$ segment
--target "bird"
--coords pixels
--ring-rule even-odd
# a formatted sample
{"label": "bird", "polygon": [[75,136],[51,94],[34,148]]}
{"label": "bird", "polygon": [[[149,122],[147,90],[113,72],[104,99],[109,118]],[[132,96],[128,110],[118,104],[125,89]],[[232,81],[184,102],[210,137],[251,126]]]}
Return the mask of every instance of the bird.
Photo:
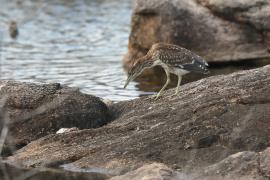
{"label": "bird", "polygon": [[9,34],[11,38],[16,39],[19,33],[19,32],[16,21],[11,21],[9,24]]}
{"label": "bird", "polygon": [[204,74],[208,74],[209,72],[208,68],[208,64],[203,58],[189,50],[180,46],[174,44],[162,43],[154,43],[151,47],[145,56],[142,57],[135,60],[128,72],[128,77],[125,83],[124,88],[126,88],[130,81],[132,81],[144,71],[145,69],[154,67],[155,66],[161,66],[164,70],[166,74],[167,79],[164,85],[154,98],[158,99],[162,94],[170,82],[170,73],[175,74],[178,78],[175,94],[176,96],[179,92],[179,89],[183,75],[185,75],[191,72],[201,73]]}

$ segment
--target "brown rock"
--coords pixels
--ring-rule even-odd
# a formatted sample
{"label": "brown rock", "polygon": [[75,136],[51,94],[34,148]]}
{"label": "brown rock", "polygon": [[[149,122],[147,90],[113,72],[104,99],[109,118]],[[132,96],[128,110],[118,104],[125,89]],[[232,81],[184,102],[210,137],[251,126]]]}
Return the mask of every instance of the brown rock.
{"label": "brown rock", "polygon": [[[231,155],[223,160],[215,164],[205,168],[201,172],[197,174],[193,174],[193,179],[214,179],[221,180],[226,179],[249,180],[265,180],[269,179],[270,175],[269,173],[270,165],[269,161],[270,155],[270,147],[267,148],[267,149],[259,153],[248,151],[241,152]],[[268,171],[268,173],[265,172]]]}
{"label": "brown rock", "polygon": [[153,43],[160,42],[165,42],[180,45],[195,52],[203,57],[210,62],[235,61],[250,59],[260,59],[270,57],[269,48],[267,44],[267,35],[270,31],[269,27],[270,9],[268,0],[248,0],[244,1],[240,0],[231,0],[227,1],[221,0],[137,0],[133,12],[128,54],[124,58],[125,67],[129,68],[134,59],[146,54]]}
{"label": "brown rock", "polygon": [[211,179],[216,180],[267,180],[270,176],[269,172],[270,166],[269,162],[270,154],[270,147],[260,153],[248,151],[241,152],[231,155],[223,160],[212,165],[207,167],[203,167],[199,170],[194,171],[191,173],[179,171],[176,171],[163,164],[156,163],[145,165],[133,171],[131,171],[123,175],[111,178],[111,180],[123,180],[127,179],[132,180],[149,179],[169,180],[167,179],[174,180],[186,179],[193,180],[207,180]]}
{"label": "brown rock", "polygon": [[7,138],[8,144],[18,147],[25,145],[31,141],[37,139],[46,135],[54,133],[61,128],[65,128],[78,127],[79,129],[96,128],[101,126],[108,122],[109,118],[107,107],[99,98],[89,95],[82,94],[76,89],[67,87],[63,87],[59,84],[44,84],[22,83],[10,81],[0,81],[1,112],[1,130],[4,126],[5,123],[9,128],[9,134]]}
{"label": "brown rock", "polygon": [[262,177],[259,171],[259,157],[258,153],[245,151],[247,152],[240,152],[232,155],[218,163],[206,168],[204,171],[203,176],[206,179],[211,177],[215,179],[247,179],[245,180],[252,179],[258,179],[256,180],[262,179]]}
{"label": "brown rock", "polygon": [[128,180],[126,179],[133,180],[171,180],[175,180],[179,179],[176,177],[178,176],[176,172],[175,172],[164,164],[156,163],[151,164],[145,165],[133,171],[132,171],[120,176],[116,176],[110,179],[113,180]]}
{"label": "brown rock", "polygon": [[270,147],[268,148],[264,151],[260,153],[260,167],[259,167],[261,174],[262,174],[267,177],[270,178]]}
{"label": "brown rock", "polygon": [[204,2],[204,6],[208,7],[215,14],[231,21],[235,21],[237,23],[241,23],[253,26],[256,30],[265,31],[269,31],[270,29],[270,2],[266,0],[244,0],[246,1],[238,0],[225,0],[227,1],[219,0],[203,0]]}
{"label": "brown rock", "polygon": [[181,86],[179,97],[174,95],[174,90],[169,90],[158,100],[153,100],[150,96],[111,105],[111,112],[114,116],[114,121],[100,128],[83,130],[62,134],[55,134],[47,136],[32,142],[8,158],[8,162],[19,163],[27,167],[38,167],[69,163],[77,167],[92,168],[100,168],[116,170],[121,174],[138,168],[143,165],[155,162],[166,164],[168,167],[185,171],[190,171],[202,168],[217,163],[232,154],[243,151],[261,151],[270,146],[270,113],[269,109],[270,99],[270,66],[226,75],[212,77]]}
{"label": "brown rock", "polygon": [[1,166],[0,177],[1,180],[8,180],[6,179],[13,180],[19,179],[36,180],[87,180],[105,180],[109,179],[110,176],[108,176],[102,173],[94,172],[86,172],[88,173],[82,172],[77,172],[67,171],[59,169],[39,169],[21,168],[17,166],[12,165],[3,163],[1,161],[0,166]]}

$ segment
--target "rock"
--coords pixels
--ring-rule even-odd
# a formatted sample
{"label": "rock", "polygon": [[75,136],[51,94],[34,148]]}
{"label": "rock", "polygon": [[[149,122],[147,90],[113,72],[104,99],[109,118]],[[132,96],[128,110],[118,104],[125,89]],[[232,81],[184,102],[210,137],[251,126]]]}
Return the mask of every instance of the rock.
{"label": "rock", "polygon": [[[270,166],[269,162],[265,165],[261,166],[262,162],[269,161],[270,155],[270,147],[264,151],[259,153],[249,151],[239,152],[235,154],[231,155],[223,160],[212,165],[201,169],[195,172],[190,173],[178,171],[176,171],[163,164],[158,163],[148,164],[141,167],[135,170],[129,172],[123,175],[113,177],[111,180],[123,180],[127,179],[132,180],[148,179],[152,179],[167,180],[167,179],[174,180],[184,179],[195,180],[207,180],[211,179],[220,180],[229,179],[258,180],[267,180],[270,176],[269,172]],[[266,174],[265,170],[268,172]],[[263,156],[260,155],[263,154]]]}
{"label": "rock", "polygon": [[110,177],[105,174],[96,172],[76,172],[66,171],[59,169],[35,169],[21,168],[13,165],[2,163],[0,163],[1,168],[0,175],[0,179],[2,180],[6,180],[8,179],[13,180],[17,179],[38,180],[57,180],[61,179],[66,180],[64,179],[81,180],[106,180],[110,178]]}
{"label": "rock", "polygon": [[74,131],[78,131],[79,129],[77,127],[73,127],[71,128],[62,128],[57,131],[56,134],[67,133]]}
{"label": "rock", "polygon": [[270,165],[268,161],[268,163],[261,165],[268,160],[269,161],[270,155],[270,147],[265,150],[264,151],[259,153],[247,151],[234,154],[219,162],[204,169],[203,173],[199,174],[196,179],[228,179],[259,180],[265,180],[269,179],[270,175],[266,173],[267,170],[269,174]]}
{"label": "rock", "polygon": [[[48,167],[52,164],[71,164],[77,167],[92,168],[100,168],[112,170],[116,170],[121,174],[134,170],[146,164],[156,163],[162,163],[171,168],[183,171],[195,171],[219,162],[230,155],[243,151],[251,151],[258,152],[270,147],[270,110],[270,66],[239,72],[228,75],[215,76],[181,86],[179,96],[174,96],[174,89],[166,91],[160,99],[156,100],[150,97],[144,97],[133,100],[120,102],[112,105],[110,112],[115,120],[97,129],[88,129],[62,134],[52,134],[32,142],[9,157],[7,161],[11,163],[18,163],[26,167]],[[267,164],[268,160],[263,163]]]}
{"label": "rock", "polygon": [[[207,180],[211,179],[220,180],[240,179],[245,180],[267,180],[270,176],[269,172],[270,168],[269,157],[270,159],[270,147],[260,153],[256,152],[247,151],[241,152],[231,155],[223,160],[212,165],[207,167],[203,167],[199,170],[195,172],[190,173],[186,172],[176,171],[163,164],[158,163],[148,164],[141,167],[133,171],[131,171],[123,175],[111,178],[111,180],[123,180],[127,179],[132,180],[150,179],[165,180],[178,180],[182,179],[197,180]],[[267,161],[266,165],[263,163]]]}
{"label": "rock", "polygon": [[7,138],[7,144],[14,146],[18,148],[27,144],[31,141],[55,132],[61,128],[65,128],[78,127],[79,129],[96,128],[105,124],[110,120],[108,110],[106,106],[99,98],[81,93],[76,89],[63,86],[57,83],[53,84],[43,84],[23,83],[11,81],[0,81],[1,113],[2,115],[1,130],[5,123],[8,124],[9,130],[9,134]]}
{"label": "rock", "polygon": [[209,62],[223,62],[244,60],[270,58],[269,36],[270,30],[270,4],[269,0],[216,0],[137,0],[132,16],[131,31],[129,39],[129,48],[128,53],[124,59],[125,67],[128,69],[135,58],[141,57],[148,51],[152,44],[159,42],[165,42],[180,45],[195,52],[203,57]]}
{"label": "rock", "polygon": [[259,167],[258,158],[259,158],[258,153],[252,152],[246,151],[248,152],[240,152],[232,155],[218,163],[211,166],[205,169],[204,174],[199,176],[201,177],[211,177],[215,179],[260,179]]}
{"label": "rock", "polygon": [[145,165],[133,171],[132,171],[120,176],[116,176],[110,179],[113,180],[128,180],[126,179],[133,180],[143,180],[141,179],[148,180],[175,180],[179,179],[177,177],[178,174],[168,167],[166,165],[158,163],[152,163],[154,164]]}
{"label": "rock", "polygon": [[265,31],[269,31],[270,29],[270,21],[269,23],[270,15],[270,2],[266,0],[236,0],[238,1],[233,0],[229,0],[225,1],[221,0],[202,0],[204,5],[205,6],[209,8],[213,13],[218,15],[230,21],[234,21],[238,23],[248,24],[249,25],[253,26],[256,30]]}
{"label": "rock", "polygon": [[259,168],[261,173],[265,176],[269,178],[270,178],[270,147],[265,150],[266,151],[261,152],[259,156],[260,156],[259,162],[261,163],[259,163],[260,167]]}

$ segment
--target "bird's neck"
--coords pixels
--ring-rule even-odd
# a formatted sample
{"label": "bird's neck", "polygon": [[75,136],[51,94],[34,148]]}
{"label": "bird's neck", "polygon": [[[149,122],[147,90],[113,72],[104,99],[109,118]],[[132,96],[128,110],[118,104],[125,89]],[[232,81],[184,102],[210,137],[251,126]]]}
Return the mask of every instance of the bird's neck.
{"label": "bird's neck", "polygon": [[150,57],[147,55],[146,55],[142,57],[138,60],[138,63],[142,65],[146,68],[148,68],[152,67],[152,66],[154,62],[151,57]]}

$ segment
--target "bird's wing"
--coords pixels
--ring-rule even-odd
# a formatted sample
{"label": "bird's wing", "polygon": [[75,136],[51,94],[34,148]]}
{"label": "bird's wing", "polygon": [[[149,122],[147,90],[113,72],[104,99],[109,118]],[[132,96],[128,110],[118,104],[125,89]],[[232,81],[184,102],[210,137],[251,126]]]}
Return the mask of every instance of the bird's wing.
{"label": "bird's wing", "polygon": [[202,60],[204,59],[194,53],[184,48],[178,47],[180,48],[174,48],[170,49],[162,50],[159,51],[159,59],[170,66],[183,69],[188,71],[192,71],[204,73],[208,71],[207,68],[208,65],[206,61]]}

